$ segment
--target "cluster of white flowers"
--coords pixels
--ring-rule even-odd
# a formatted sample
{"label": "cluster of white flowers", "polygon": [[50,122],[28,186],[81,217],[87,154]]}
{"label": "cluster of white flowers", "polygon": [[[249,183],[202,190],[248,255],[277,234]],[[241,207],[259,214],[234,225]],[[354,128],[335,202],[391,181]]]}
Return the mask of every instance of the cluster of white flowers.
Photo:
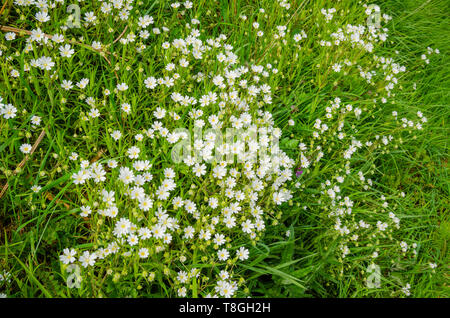
{"label": "cluster of white flowers", "polygon": [[[260,110],[263,104],[271,102],[271,89],[269,85],[260,83],[259,74],[267,78],[274,68],[255,65],[249,67],[238,66],[231,46],[223,43],[225,35],[204,42],[190,34],[184,39],[175,39],[170,45],[184,54],[183,59],[195,61],[196,50],[202,52],[203,64],[209,59],[219,58],[223,65],[216,74],[201,80],[200,84],[211,82],[219,89],[219,93],[211,91],[201,96],[198,102],[194,97],[184,96],[175,90],[171,95],[173,104],[158,107],[153,114],[156,120],[145,130],[145,136],[141,134],[139,144],[145,142],[146,138],[162,143],[172,144],[186,137],[190,132],[177,133],[177,121],[167,121],[165,126],[161,121],[175,108],[199,104],[201,109],[190,109],[190,119],[195,127],[217,129],[232,128],[246,130],[237,142],[225,142],[216,147],[216,138],[224,138],[213,131],[199,136],[194,135],[194,151],[187,154],[183,159],[184,165],[192,167],[191,182],[177,183],[177,169],[184,170],[183,165],[155,169],[150,162],[156,160],[138,146],[131,146],[126,153],[131,162],[120,164],[113,160],[108,161],[111,177],[100,163],[89,164],[86,160],[81,160],[81,169],[72,175],[74,183],[81,186],[92,179],[96,183],[108,183],[117,186],[112,190],[101,189],[91,206],[80,206],[82,217],[92,217],[94,210],[102,217],[119,218],[114,224],[112,232],[115,237],[112,242],[103,242],[102,258],[110,254],[110,244],[116,243],[119,250],[124,250],[125,254],[137,253],[141,259],[168,249],[170,244],[172,250],[182,246],[194,246],[198,240],[215,244],[204,250],[207,260],[213,256],[207,251],[226,244],[226,248],[217,251],[217,261],[226,264],[230,256],[230,248],[234,245],[229,236],[239,224],[242,235],[254,240],[265,230],[265,220],[271,210],[266,208],[267,194],[272,192],[272,205],[279,205],[291,199],[292,195],[283,185],[292,178],[292,170],[294,163],[273,141],[281,136],[281,130],[273,127],[272,115],[268,112]],[[217,185],[214,192],[202,198],[201,194],[193,191],[183,192],[185,188],[196,189],[196,178],[201,182],[212,179]],[[234,294],[237,285],[220,278],[215,289],[217,295],[228,297]],[[96,264],[98,251],[84,252],[78,260],[84,267]],[[119,208],[116,199],[116,192],[127,207],[136,206],[139,217],[125,217],[123,209]],[[243,261],[249,257],[249,250],[242,246],[236,249],[236,259]],[[158,82],[152,75],[143,81],[147,88],[156,89]],[[271,149],[271,153],[256,158],[256,153],[261,147]],[[250,130],[259,133],[259,140],[250,138]],[[68,263],[75,261],[66,252],[62,257]],[[121,131],[114,131],[111,136],[117,140],[122,136]],[[217,160],[211,160],[214,149],[220,155]],[[234,110],[232,115],[224,116],[229,108]],[[180,287],[179,294],[183,296],[187,292]],[[272,187],[264,186],[266,182],[272,182]],[[209,114],[209,118],[202,119],[205,113]],[[250,152],[243,151],[248,144]],[[131,198],[129,202],[124,200],[124,196]],[[177,70],[174,65],[169,72]],[[234,163],[235,154],[239,162]],[[160,179],[159,185],[154,184]],[[111,178],[118,178],[111,182]]]}

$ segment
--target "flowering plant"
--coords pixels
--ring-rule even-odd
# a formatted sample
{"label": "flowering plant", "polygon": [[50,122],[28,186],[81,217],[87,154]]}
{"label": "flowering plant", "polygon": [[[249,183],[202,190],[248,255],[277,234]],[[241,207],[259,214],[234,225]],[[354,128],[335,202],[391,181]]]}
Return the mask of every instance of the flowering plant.
{"label": "flowering plant", "polygon": [[[281,278],[290,295],[305,294],[311,287],[317,270],[313,266],[304,271],[294,266],[303,258],[293,259],[302,226],[294,230],[294,224],[309,214],[324,228],[304,257],[333,258],[323,263],[329,282],[349,275],[360,275],[361,269],[382,265],[388,274],[405,261],[393,261],[399,253],[409,262],[417,256],[419,245],[413,239],[403,238],[402,225],[408,198],[403,189],[383,186],[384,173],[380,169],[387,154],[397,151],[410,137],[422,134],[428,120],[421,110],[412,112],[396,104],[408,72],[404,62],[388,52],[390,17],[377,6],[360,6],[348,10],[345,1],[333,7],[283,1],[267,3],[248,18],[244,6],[238,16],[236,3],[222,8],[223,29],[210,8],[192,2],[162,1],[150,3],[130,0],[79,2],[78,14],[60,24],[59,19],[65,10],[64,1],[14,1],[22,28],[2,27],[5,32],[0,49],[5,77],[0,109],[3,149],[24,130],[26,139],[18,148],[25,164],[39,148],[42,164],[28,164],[29,176],[35,175],[27,203],[40,226],[44,217],[70,223],[62,231],[75,233],[61,241],[51,257],[62,280],[70,276],[69,266],[78,266],[80,284],[68,295],[83,296],[124,296],[155,295],[173,297],[231,297],[252,295],[257,285],[251,277],[269,274]],[[262,264],[279,245],[282,251],[282,264],[274,267]],[[429,46],[420,58],[427,65],[440,51]],[[400,280],[399,295],[410,295],[410,284]],[[42,129],[41,137],[33,144],[30,137]],[[47,225],[33,253],[40,248]],[[357,286],[363,285],[367,279],[359,276]],[[236,23],[232,33],[225,25]],[[52,141],[39,145],[46,135]],[[16,209],[11,205],[6,205],[8,212]],[[367,23],[376,14],[376,23]]]}

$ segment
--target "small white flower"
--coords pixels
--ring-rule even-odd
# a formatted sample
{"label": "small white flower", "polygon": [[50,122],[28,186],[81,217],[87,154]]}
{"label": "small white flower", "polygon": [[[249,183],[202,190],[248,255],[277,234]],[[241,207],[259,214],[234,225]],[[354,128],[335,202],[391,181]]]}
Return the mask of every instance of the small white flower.
{"label": "small white flower", "polygon": [[25,154],[27,154],[31,152],[32,146],[30,144],[26,143],[24,145],[23,143],[20,147],[20,151],[24,153]]}

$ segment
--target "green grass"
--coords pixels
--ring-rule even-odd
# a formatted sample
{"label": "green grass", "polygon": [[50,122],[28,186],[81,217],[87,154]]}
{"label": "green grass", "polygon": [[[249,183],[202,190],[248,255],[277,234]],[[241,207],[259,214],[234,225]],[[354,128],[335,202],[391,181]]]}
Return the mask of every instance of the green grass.
{"label": "green grass", "polygon": [[[343,172],[346,162],[339,154],[347,145],[324,138],[314,143],[329,146],[325,159],[298,178],[301,185],[290,202],[279,208],[266,224],[266,233],[252,244],[248,244],[251,256],[248,261],[233,265],[234,274],[245,279],[243,291],[237,296],[284,297],[405,297],[401,290],[409,282],[411,297],[450,297],[448,285],[449,195],[448,153],[450,106],[449,40],[449,1],[390,0],[379,3],[382,11],[392,16],[387,41],[377,49],[376,55],[391,57],[408,71],[398,75],[399,87],[395,92],[395,104],[387,103],[372,108],[372,100],[384,87],[373,88],[359,78],[357,70],[347,76],[330,73],[329,66],[345,58],[359,60],[367,69],[375,65],[367,56],[345,45],[329,52],[318,45],[318,40],[325,36],[322,27],[315,23],[321,8],[330,8],[329,1],[292,1],[289,12],[279,7],[275,1],[202,1],[194,6],[195,16],[201,19],[202,35],[215,36],[224,33],[241,61],[276,65],[280,75],[272,81],[273,103],[266,108],[273,114],[276,125],[283,129],[280,147],[299,164],[298,142],[310,145],[315,118],[324,118],[325,109],[336,96],[356,107],[369,109],[356,124],[358,130],[345,126],[361,141],[373,140],[375,135],[394,135],[392,146],[354,154],[355,171],[340,189],[355,202],[353,214],[356,219],[362,216],[375,220],[382,209],[378,199],[384,194],[402,222],[400,229],[374,239],[365,236],[346,258],[340,258],[340,241],[325,205],[317,202],[326,199],[320,193],[322,183]],[[3,269],[11,274],[11,282],[0,286],[0,292],[12,297],[175,297],[165,277],[158,274],[152,283],[142,272],[162,271],[164,261],[178,257],[175,253],[146,265],[116,262],[83,271],[83,287],[77,290],[66,286],[67,274],[58,257],[66,246],[84,249],[95,248],[102,237],[98,221],[79,217],[79,207],[94,200],[94,188],[75,187],[69,179],[78,166],[68,158],[73,150],[86,160],[123,159],[128,148],[135,144],[133,136],[151,124],[153,109],[171,99],[169,90],[152,96],[142,83],[148,74],[156,74],[164,68],[161,43],[183,35],[178,16],[171,13],[165,0],[141,6],[140,16],[148,13],[174,31],[170,36],[157,37],[140,57],[117,43],[107,49],[109,62],[97,52],[72,45],[77,51],[69,62],[57,63],[58,80],[51,79],[48,73],[33,70],[14,79],[9,76],[11,64],[21,70],[25,54],[19,50],[13,63],[4,59],[25,43],[19,35],[13,42],[6,42],[2,34],[0,48],[4,51],[1,60],[0,96],[27,113],[20,114],[22,119],[37,113],[44,120],[40,127],[33,129],[29,120],[0,120],[0,186],[8,182],[9,187],[0,201],[0,275]],[[255,36],[250,22],[257,19],[264,34],[270,34],[289,20],[290,37],[304,29],[309,37],[301,41],[301,51],[292,45],[282,46],[268,38]],[[90,110],[78,95],[101,97],[104,89],[112,91],[121,82],[128,82],[127,100],[121,94],[117,99],[105,97],[105,105],[98,105],[103,117],[84,122],[80,118]],[[110,20],[91,29],[73,30],[75,39],[101,39],[102,43],[113,43],[127,24]],[[9,0],[0,18],[0,24],[28,30],[34,29],[36,24],[31,15],[21,16]],[[361,23],[363,9],[355,1],[342,1],[333,5],[347,14],[336,14],[333,20],[342,25]],[[423,130],[400,131],[391,117],[395,109],[400,117],[413,118],[419,110],[428,118]],[[365,280],[374,248],[380,249],[381,288],[367,288]],[[13,172],[24,156],[18,148],[24,143],[34,143],[43,128],[46,134],[36,151],[20,171]],[[157,169],[170,160],[169,146],[160,149],[155,142],[147,144],[147,151]],[[60,79],[71,79],[75,83],[88,74],[90,81],[84,93],[72,94],[60,88]],[[358,179],[357,170],[363,170],[374,182],[374,187],[365,192]],[[417,256],[400,253],[398,245],[400,241],[417,244]],[[421,57],[427,47],[438,48],[441,53],[430,56],[430,64],[425,64]],[[125,100],[130,103],[134,116],[124,116],[118,109]],[[62,8],[57,10],[59,18],[45,24],[58,26],[66,14]],[[194,280],[191,297],[201,295],[202,284]],[[115,143],[109,133],[119,128],[125,136]],[[109,267],[126,278],[116,280],[106,273]],[[183,123],[188,123],[188,109],[177,109]],[[215,191],[206,181],[196,186],[204,191]],[[36,195],[29,189],[37,183],[43,187]],[[236,247],[248,243],[246,239],[236,239]],[[194,95],[208,88],[191,87]],[[213,271],[214,264],[205,262],[204,267]],[[122,209],[131,215],[135,212],[123,205]],[[109,63],[120,66],[115,73]],[[249,21],[242,21],[239,14],[245,14]],[[437,263],[437,269],[431,269],[428,263]],[[295,126],[288,125],[288,119],[294,119]],[[108,32],[107,25],[114,26],[113,32]],[[181,182],[190,182],[187,174]],[[43,52],[50,55],[51,51],[44,47]]]}

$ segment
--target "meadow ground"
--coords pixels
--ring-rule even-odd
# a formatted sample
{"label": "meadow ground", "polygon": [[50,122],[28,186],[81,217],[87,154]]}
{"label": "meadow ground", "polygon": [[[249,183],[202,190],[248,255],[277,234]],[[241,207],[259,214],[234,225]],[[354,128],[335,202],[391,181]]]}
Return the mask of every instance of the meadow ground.
{"label": "meadow ground", "polygon": [[[450,1],[387,0],[377,3],[381,12],[369,2],[348,0],[235,1],[112,1],[76,2],[71,28],[66,3],[41,1],[4,0],[0,10],[0,115],[0,293],[6,297],[230,297],[449,297],[448,278],[449,261],[447,243],[450,235],[448,157],[450,65]],[[258,151],[278,140],[280,151],[263,161],[252,162],[246,155],[231,163],[205,159],[216,138],[206,133],[193,146],[204,158],[174,162],[171,151],[184,134],[193,134],[194,128],[211,127],[220,130],[258,127],[258,134],[276,136],[253,144]],[[239,135],[222,148],[240,157]],[[80,8],[81,27],[73,27]],[[242,141],[251,145],[251,135],[246,132]]]}

